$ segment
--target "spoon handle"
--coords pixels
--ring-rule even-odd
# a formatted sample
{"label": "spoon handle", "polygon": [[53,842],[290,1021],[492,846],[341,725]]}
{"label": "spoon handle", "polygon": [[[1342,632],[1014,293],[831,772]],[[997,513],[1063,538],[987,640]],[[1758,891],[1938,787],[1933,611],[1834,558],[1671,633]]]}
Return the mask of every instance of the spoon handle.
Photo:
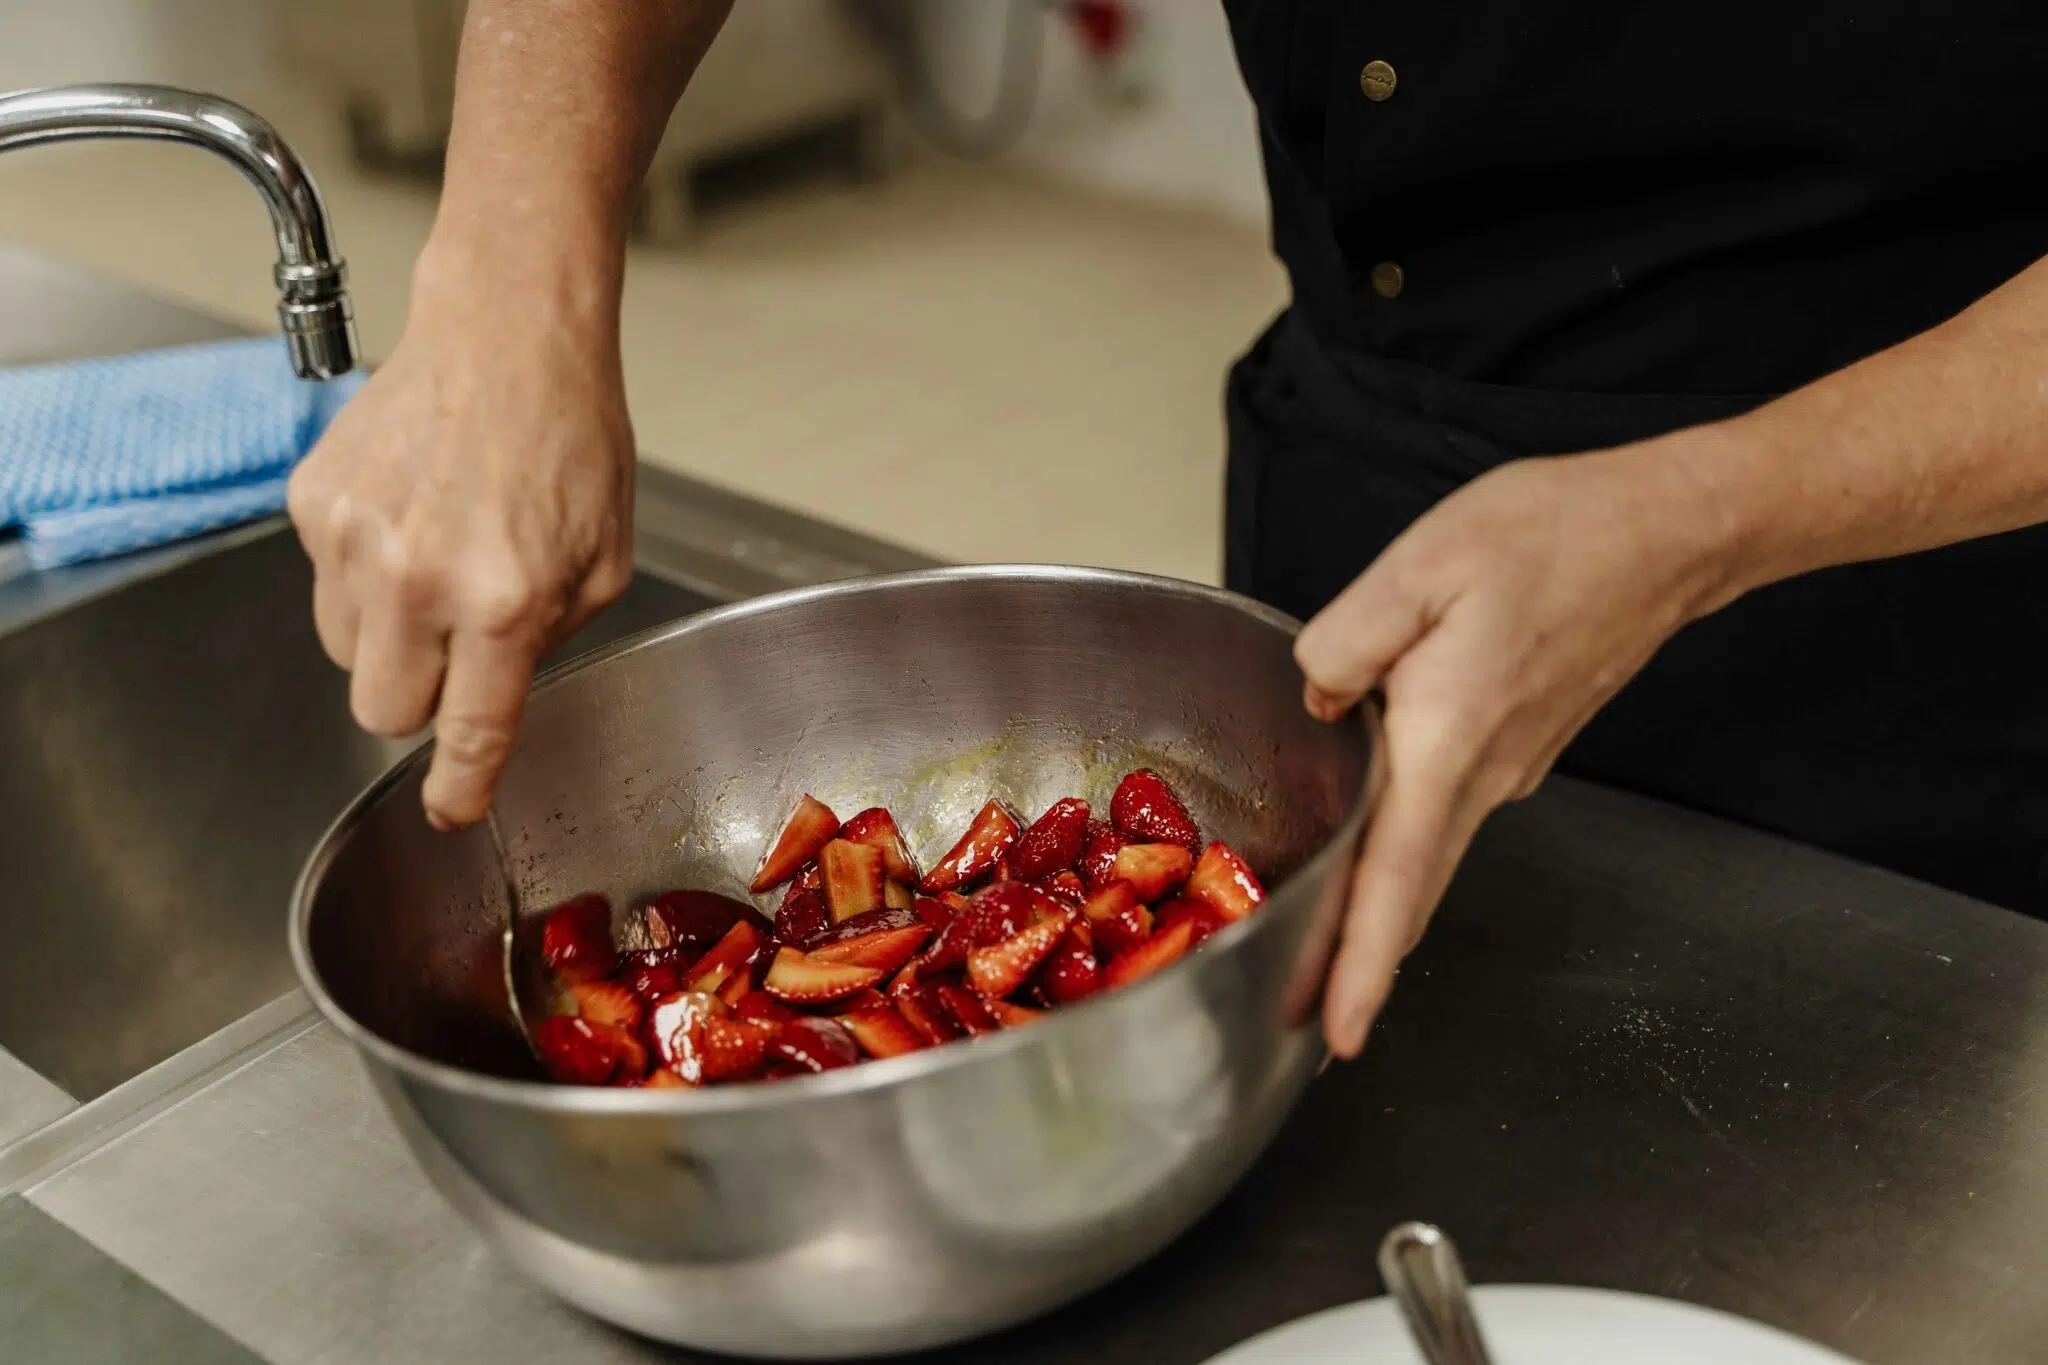
{"label": "spoon handle", "polygon": [[1388,1289],[1399,1306],[1413,1340],[1429,1365],[1492,1365],[1468,1297],[1466,1277],[1452,1239],[1433,1226],[1410,1221],[1392,1229],[1381,1244],[1377,1261]]}

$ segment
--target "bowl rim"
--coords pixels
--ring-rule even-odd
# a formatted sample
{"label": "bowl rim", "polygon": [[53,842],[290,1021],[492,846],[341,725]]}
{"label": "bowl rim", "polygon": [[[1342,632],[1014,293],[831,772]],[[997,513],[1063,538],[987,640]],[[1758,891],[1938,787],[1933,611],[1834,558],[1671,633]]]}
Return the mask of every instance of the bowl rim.
{"label": "bowl rim", "polygon": [[[324,1019],[368,1057],[403,1076],[463,1097],[561,1113],[693,1117],[787,1107],[898,1086],[1020,1048],[1041,1045],[1079,1016],[1158,990],[1198,959],[1193,953],[1145,980],[1049,1012],[1030,1027],[965,1038],[918,1052],[775,1082],[681,1089],[582,1086],[496,1076],[435,1060],[379,1036],[337,1003],[312,960],[309,934],[314,892],[351,830],[433,751],[430,735],[359,792],[321,834],[298,875],[289,898],[288,945],[301,987]],[[529,697],[561,684],[564,679],[628,652],[738,619],[834,597],[913,588],[930,583],[1016,579],[1136,588],[1224,605],[1294,636],[1302,628],[1298,619],[1254,599],[1210,585],[1131,571],[1049,564],[1005,563],[941,567],[855,577],[751,597],[649,627],[551,667],[536,677]],[[1334,852],[1355,845],[1377,791],[1372,771],[1382,758],[1375,708],[1362,704],[1336,723],[1366,745],[1366,776],[1334,831],[1274,892],[1319,871]],[[1210,935],[1200,958],[1221,956],[1262,931],[1270,917],[1252,915]]]}

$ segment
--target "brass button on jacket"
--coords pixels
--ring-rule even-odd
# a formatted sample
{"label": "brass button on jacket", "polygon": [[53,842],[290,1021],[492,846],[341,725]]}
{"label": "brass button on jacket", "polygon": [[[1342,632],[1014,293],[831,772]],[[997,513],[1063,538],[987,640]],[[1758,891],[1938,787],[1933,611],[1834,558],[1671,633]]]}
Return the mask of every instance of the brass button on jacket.
{"label": "brass button on jacket", "polygon": [[1366,64],[1361,73],[1360,80],[1361,89],[1367,98],[1375,102],[1382,102],[1394,95],[1398,82],[1398,76],[1392,65],[1382,60],[1373,60]]}
{"label": "brass button on jacket", "polygon": [[1399,297],[1405,286],[1405,272],[1399,264],[1389,261],[1384,261],[1375,265],[1370,272],[1370,280],[1373,290],[1382,297],[1390,300]]}

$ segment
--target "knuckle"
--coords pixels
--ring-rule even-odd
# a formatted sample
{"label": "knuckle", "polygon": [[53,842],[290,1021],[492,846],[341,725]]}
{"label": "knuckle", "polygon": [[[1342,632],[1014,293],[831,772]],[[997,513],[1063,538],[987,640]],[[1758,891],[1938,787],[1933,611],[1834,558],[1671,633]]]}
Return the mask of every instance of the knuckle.
{"label": "knuckle", "polygon": [[435,738],[437,748],[447,760],[465,769],[496,770],[510,756],[515,732],[510,724],[495,718],[467,715],[444,715],[439,722]]}

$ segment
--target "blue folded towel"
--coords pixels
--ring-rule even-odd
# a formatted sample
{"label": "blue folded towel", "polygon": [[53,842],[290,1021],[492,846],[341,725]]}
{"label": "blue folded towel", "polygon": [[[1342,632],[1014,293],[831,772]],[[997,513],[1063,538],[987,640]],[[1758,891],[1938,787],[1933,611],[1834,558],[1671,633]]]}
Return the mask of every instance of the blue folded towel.
{"label": "blue folded towel", "polygon": [[270,338],[202,344],[105,359],[0,369],[0,529],[20,527],[32,566],[45,568],[97,559],[182,539],[283,510],[288,476],[364,378],[360,373],[324,383],[296,379],[281,341]]}

